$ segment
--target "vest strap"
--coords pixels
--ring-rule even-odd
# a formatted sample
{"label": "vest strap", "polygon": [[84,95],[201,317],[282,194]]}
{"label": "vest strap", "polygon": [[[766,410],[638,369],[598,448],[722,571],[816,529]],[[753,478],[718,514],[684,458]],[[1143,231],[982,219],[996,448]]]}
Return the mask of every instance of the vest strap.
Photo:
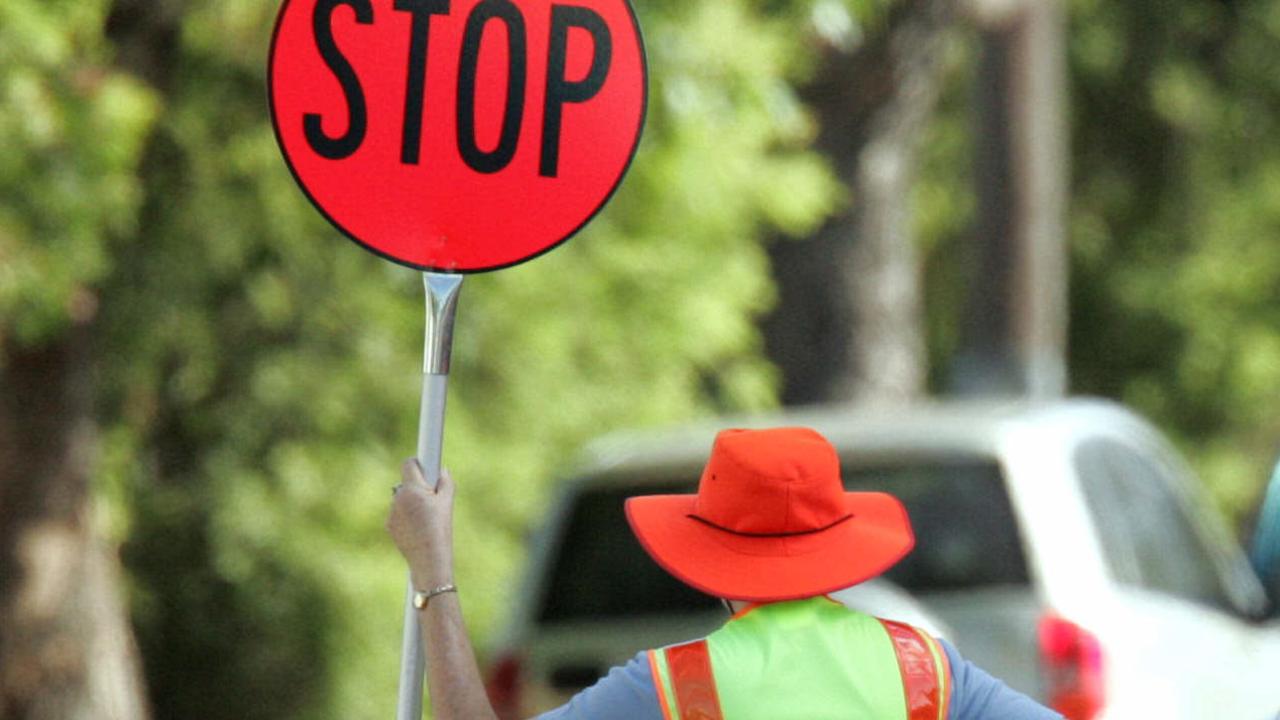
{"label": "vest strap", "polygon": [[892,642],[903,681],[909,720],[946,720],[951,691],[949,665],[944,651],[930,635],[906,624],[880,619]]}
{"label": "vest strap", "polygon": [[[679,720],[723,720],[706,640],[700,640],[666,648],[663,652],[668,670]],[[656,677],[654,682],[661,682]]]}

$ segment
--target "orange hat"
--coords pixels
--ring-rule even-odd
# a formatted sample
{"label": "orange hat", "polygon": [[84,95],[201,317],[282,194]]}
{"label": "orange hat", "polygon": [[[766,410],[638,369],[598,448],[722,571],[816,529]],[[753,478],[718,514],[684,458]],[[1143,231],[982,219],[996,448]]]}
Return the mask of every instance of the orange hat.
{"label": "orange hat", "polygon": [[658,564],[686,584],[716,597],[759,602],[778,601],[818,595],[848,587],[883,573],[911,550],[915,540],[905,508],[894,496],[876,492],[845,492],[841,483],[838,458],[832,444],[809,428],[779,428],[763,430],[724,430],[717,435],[696,495],[659,495],[628,498],[625,506],[628,521],[643,547]]}

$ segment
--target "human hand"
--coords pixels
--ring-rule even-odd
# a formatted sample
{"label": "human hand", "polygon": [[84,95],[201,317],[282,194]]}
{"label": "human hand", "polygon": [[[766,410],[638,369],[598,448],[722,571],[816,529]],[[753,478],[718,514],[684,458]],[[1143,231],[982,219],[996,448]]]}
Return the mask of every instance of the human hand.
{"label": "human hand", "polygon": [[434,588],[453,582],[452,551],[452,518],[455,485],[447,471],[442,470],[437,487],[433,491],[427,484],[417,460],[411,458],[402,463],[402,482],[394,493],[386,527],[397,547],[408,563],[415,587],[422,589]]}

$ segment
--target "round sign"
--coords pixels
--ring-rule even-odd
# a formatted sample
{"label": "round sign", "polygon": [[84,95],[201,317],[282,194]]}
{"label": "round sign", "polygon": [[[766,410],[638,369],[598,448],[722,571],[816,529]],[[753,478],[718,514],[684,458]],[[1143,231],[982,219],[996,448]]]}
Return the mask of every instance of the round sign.
{"label": "round sign", "polygon": [[333,225],[364,247],[407,266],[440,272],[478,272],[510,266],[544,253],[576,233],[602,208],[620,182],[636,150],[645,114],[647,74],[639,26],[627,0],[285,0],[277,19],[268,70],[271,113],[276,136],[291,171],[309,199]]}

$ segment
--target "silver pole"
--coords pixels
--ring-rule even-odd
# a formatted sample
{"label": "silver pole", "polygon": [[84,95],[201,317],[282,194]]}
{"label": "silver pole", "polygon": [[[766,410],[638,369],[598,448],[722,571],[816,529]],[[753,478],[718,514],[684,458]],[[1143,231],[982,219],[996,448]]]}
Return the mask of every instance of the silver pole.
{"label": "silver pole", "polygon": [[[439,479],[441,463],[445,405],[456,305],[463,276],[432,273],[423,273],[426,296],[426,321],[423,378],[417,448],[417,457],[429,486],[435,487]],[[411,577],[406,591],[397,713],[396,720],[421,720],[423,689],[426,660],[416,611],[412,604],[414,589]]]}

